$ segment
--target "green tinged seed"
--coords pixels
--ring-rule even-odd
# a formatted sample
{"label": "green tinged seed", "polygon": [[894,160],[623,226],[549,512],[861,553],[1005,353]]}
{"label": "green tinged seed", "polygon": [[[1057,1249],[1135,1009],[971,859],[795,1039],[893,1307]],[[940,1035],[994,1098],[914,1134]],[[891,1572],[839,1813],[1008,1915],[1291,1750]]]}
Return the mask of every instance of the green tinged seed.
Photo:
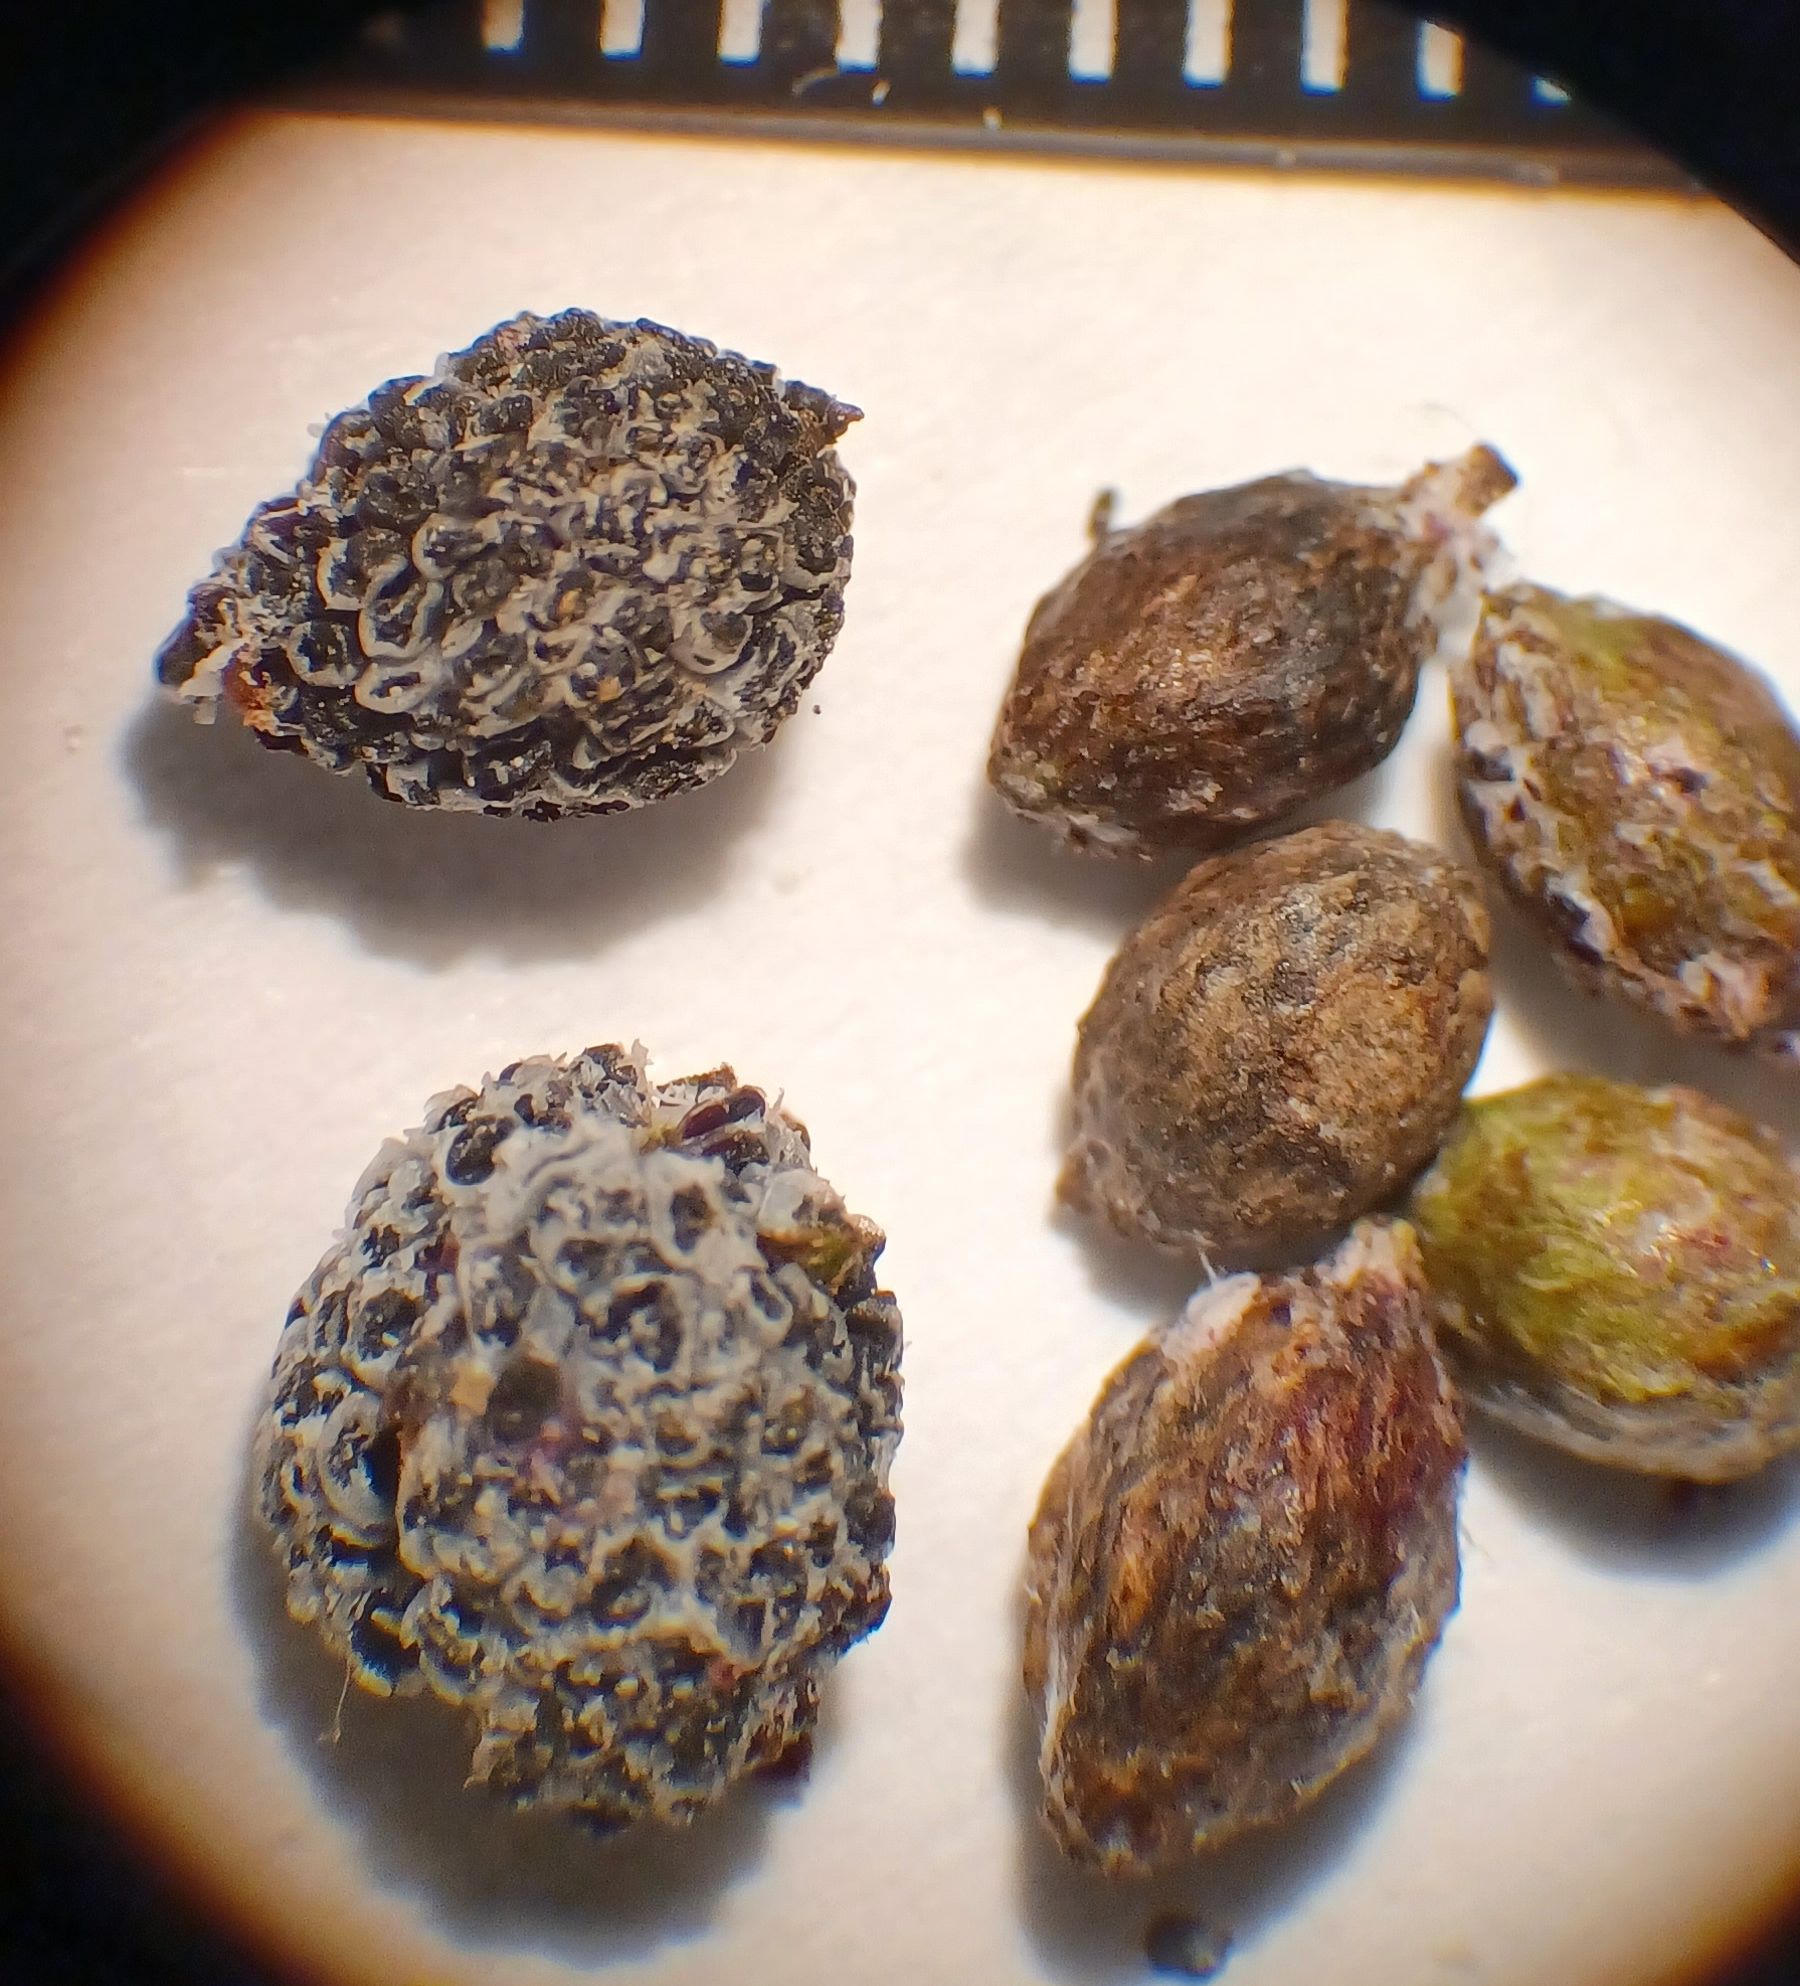
{"label": "green tinged seed", "polygon": [[1630,1469],[1715,1481],[1746,1475],[1800,1440],[1800,1223],[1795,1172],[1772,1132],[1688,1088],[1645,1089],[1596,1077],[1557,1075],[1466,1105],[1436,1162],[1414,1191],[1412,1216],[1440,1308],[1443,1353],[1468,1398],[1498,1417],[1575,1454]]}

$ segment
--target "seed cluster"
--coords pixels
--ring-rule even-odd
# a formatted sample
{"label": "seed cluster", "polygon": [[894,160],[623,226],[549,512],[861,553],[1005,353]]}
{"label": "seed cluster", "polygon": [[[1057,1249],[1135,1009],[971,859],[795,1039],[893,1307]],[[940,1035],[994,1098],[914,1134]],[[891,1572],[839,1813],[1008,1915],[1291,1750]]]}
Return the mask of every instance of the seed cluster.
{"label": "seed cluster", "polygon": [[900,1434],[900,1316],[873,1273],[884,1238],[813,1170],[805,1130],[725,1068],[663,1086],[647,1081],[639,1053],[597,1047],[569,1060],[534,1058],[434,1101],[421,1128],[385,1145],[355,1191],[345,1229],[298,1294],[281,1338],[256,1454],[259,1507],[286,1565],[289,1612],[317,1627],[357,1684],[378,1694],[427,1688],[469,1712],[477,1734],[470,1777],[524,1803],[579,1809],[599,1827],[691,1817],[748,1768],[779,1758],[811,1731],[821,1675],[886,1612],[893,1506],[886,1480]]}
{"label": "seed cluster", "polygon": [[[1800,733],[1752,670],[1675,623],[1522,585],[1477,598],[1499,548],[1481,519],[1515,477],[1486,445],[1386,490],[1291,474],[1183,499],[1128,531],[1101,520],[1091,554],[1038,604],[995,730],[987,772],[1006,803],[1076,846],[1205,856],[1123,942],[1078,1030],[1062,1198],[1123,1233],[1202,1262],[1205,1286],[1115,1370],[1049,1475],[1028,1538],[1023,1678],[1038,1720],[1044,1820],[1072,1859],[1137,1875],[1293,1814],[1404,1717],[1460,1593],[1456,1506],[1467,1456],[1457,1397],[1583,1458],[1719,1482],[1800,1446],[1800,1225],[1795,1168],[1772,1135],[1695,1093],[1564,1076],[1464,1104],[1492,1013],[1489,921],[1473,874],[1403,836],[1337,821],[1235,846],[1378,763],[1395,745],[1432,657],[1450,665],[1462,808],[1480,860],[1543,927],[1573,976],[1694,1033],[1800,1060]],[[255,1504],[285,1568],[287,1603],[372,1694],[432,1691],[472,1726],[471,1782],[613,1828],[693,1818],[742,1775],[805,1748],[825,1673],[887,1610],[902,1326],[874,1271],[885,1241],[815,1170],[805,1128],[727,1067],[657,1085],[637,1048],[528,1059],[433,1101],[421,1126],[382,1147],[285,1323],[255,1444]],[[366,778],[393,801],[540,818],[632,808],[714,777],[790,715],[842,625],[852,487],[833,450],[855,411],[700,340],[576,311],[516,318],[331,423],[299,488],[253,514],[158,657],[162,685],[206,722],[227,706],[266,744]],[[1226,1934],[1185,1917],[1152,1927],[1152,1957],[1198,1977],[1222,1963]]]}
{"label": "seed cluster", "polygon": [[636,808],[717,776],[790,716],[839,632],[851,555],[851,483],[831,446],[857,415],[825,394],[653,323],[622,324],[576,309],[545,319],[523,313],[443,360],[431,376],[395,379],[330,424],[298,489],[258,509],[200,586],[157,661],[160,682],[205,721],[226,705],[265,743],[338,771],[361,770],[378,793],[402,803],[543,818]]}
{"label": "seed cluster", "polygon": [[[1514,477],[1482,447],[1391,492],[1285,476],[1183,499],[1129,532],[1100,523],[1093,553],[1038,605],[999,716],[987,770],[1004,801],[1081,848],[1214,850],[1122,942],[1078,1031],[1062,1199],[1130,1237],[1196,1256],[1209,1278],[1177,1323],[1154,1333],[1114,1373],[1048,1478],[1029,1535],[1024,1680],[1038,1717],[1044,1820],[1071,1858],[1137,1875],[1294,1812],[1405,1714],[1459,1592],[1456,1506],[1465,1457],[1452,1377],[1468,1403],[1585,1459],[1706,1482],[1733,1480],[1800,1446],[1800,1227],[1795,1167],[1772,1134],[1697,1094],[1563,1076],[1465,1105],[1493,1008],[1479,879],[1431,848],[1341,821],[1228,847],[1380,761],[1404,726],[1426,658],[1449,665],[1463,811],[1480,860],[1537,921],[1578,983],[1649,1008],[1680,1030],[1800,1060],[1800,731],[1748,666],[1672,622],[1522,584],[1480,594],[1498,547],[1478,520]],[[1175,1918],[1151,1927],[1154,1963],[1209,1971],[1216,1942]],[[1414,1183],[1407,1221],[1371,1218]]]}

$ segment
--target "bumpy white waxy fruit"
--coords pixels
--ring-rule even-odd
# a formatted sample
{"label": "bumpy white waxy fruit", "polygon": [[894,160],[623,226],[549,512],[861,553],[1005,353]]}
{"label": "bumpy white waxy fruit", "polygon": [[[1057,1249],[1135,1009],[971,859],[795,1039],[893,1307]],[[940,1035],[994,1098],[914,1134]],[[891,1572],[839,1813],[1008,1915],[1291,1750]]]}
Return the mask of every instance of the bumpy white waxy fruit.
{"label": "bumpy white waxy fruit", "polygon": [[646,1080],[640,1053],[599,1047],[569,1059],[534,1058],[434,1101],[421,1128],[386,1144],[356,1189],[345,1227],[297,1296],[280,1343],[255,1453],[256,1504],[286,1566],[288,1611],[317,1628],[357,1685],[379,1695],[428,1689],[468,1712],[477,1734],[470,1777],[526,1804],[575,1809],[600,1828],[692,1817],[745,1771],[790,1757],[809,1737],[823,1673],[886,1613],[893,1507],[886,1480],[900,1434],[900,1315],[873,1275],[884,1238],[814,1171],[805,1129],[724,1068],[663,1086]]}
{"label": "bumpy white waxy fruit", "polygon": [[832,448],[857,411],[759,364],[645,321],[626,325],[573,309],[546,319],[523,313],[441,361],[431,376],[394,379],[327,426],[310,469],[294,492],[260,507],[189,598],[186,615],[157,658],[159,681],[206,722],[226,705],[266,744],[341,771],[361,770],[378,793],[401,803],[543,818],[637,807],[716,777],[791,715],[842,626],[853,486]]}

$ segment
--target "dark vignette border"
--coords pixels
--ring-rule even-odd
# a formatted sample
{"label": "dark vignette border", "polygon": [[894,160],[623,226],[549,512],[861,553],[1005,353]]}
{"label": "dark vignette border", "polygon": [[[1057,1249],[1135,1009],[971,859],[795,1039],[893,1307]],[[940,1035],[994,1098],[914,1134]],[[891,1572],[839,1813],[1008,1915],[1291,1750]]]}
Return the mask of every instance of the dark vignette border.
{"label": "dark vignette border", "polygon": [[[19,315],[69,251],[219,109],[308,77],[368,15],[418,13],[419,3],[379,6],[372,0],[305,0],[300,6],[248,0],[56,0],[25,7],[0,31],[0,325]],[[1778,0],[1404,0],[1408,10],[1460,29],[1535,73],[1546,75],[1683,167],[1800,260],[1800,118],[1794,114],[1792,80],[1800,66],[1800,8]],[[0,1978],[27,1986],[275,1986],[276,1979],[131,1846],[69,1767],[17,1660],[0,1664]],[[1800,1977],[1800,1921],[1714,1978],[1713,1986],[1787,1986]]]}

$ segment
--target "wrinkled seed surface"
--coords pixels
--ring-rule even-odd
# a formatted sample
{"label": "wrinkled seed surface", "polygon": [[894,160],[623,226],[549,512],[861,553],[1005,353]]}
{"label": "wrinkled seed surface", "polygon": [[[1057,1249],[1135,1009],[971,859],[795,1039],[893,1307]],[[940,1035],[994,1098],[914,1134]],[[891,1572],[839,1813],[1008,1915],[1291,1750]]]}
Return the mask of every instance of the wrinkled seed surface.
{"label": "wrinkled seed surface", "polygon": [[1073,1137],[1060,1182],[1063,1198],[1128,1234],[1234,1266],[1305,1258],[1408,1181],[1434,1154],[1484,1042],[1493,1001],[1487,973],[1488,921],[1474,877],[1435,850],[1384,830],[1331,822],[1204,861],[1125,939],[1080,1027],[1074,1065]]}
{"label": "wrinkled seed surface", "polygon": [[603,1046],[568,1059],[537,1057],[434,1100],[421,1127],[385,1144],[355,1191],[345,1226],[296,1297],[280,1341],[254,1454],[255,1505],[286,1572],[288,1612],[314,1628],[357,1686],[378,1695],[427,1690],[463,1712],[474,1736],[470,1780],[523,1803],[578,1810],[596,1828],[691,1818],[747,1770],[787,1758],[813,1729],[820,1684],[838,1656],[884,1617],[894,1516],[886,1478],[900,1435],[900,1315],[873,1273],[884,1239],[814,1171],[804,1128],[726,1068],[661,1086],[646,1079],[640,1052]]}
{"label": "wrinkled seed surface", "polygon": [[1298,472],[1182,498],[1133,528],[1098,530],[1092,552],[1035,608],[991,744],[988,777],[1007,804],[1080,846],[1148,854],[1160,847],[1221,848],[1365,772],[1392,750],[1414,702],[1421,664],[1437,652],[1464,644],[1493,540],[1478,518],[1514,484],[1512,472],[1491,449],[1481,446],[1394,489],[1336,483]]}
{"label": "wrinkled seed surface", "polygon": [[1800,738],[1770,686],[1743,663],[1679,625],[1613,605],[1521,585],[1488,599],[1471,655],[1452,672],[1462,808],[1476,851],[1547,937],[1564,968],[1581,986],[1646,1008],[1681,1032],[1754,1047],[1791,1062],[1800,1051]]}
{"label": "wrinkled seed surface", "polygon": [[715,777],[791,715],[842,625],[852,486],[830,445],[858,415],[815,388],[779,380],[772,369],[648,322],[616,323],[573,309],[544,320],[524,313],[442,360],[431,376],[394,379],[330,423],[298,488],[256,510],[237,543],[221,552],[157,659],[160,683],[204,722],[228,708],[266,745],[364,776],[379,795],[405,804],[544,818],[638,807]]}
{"label": "wrinkled seed surface", "polygon": [[1175,1325],[1151,1337],[1115,1371],[1047,1480],[1029,1535],[1024,1680],[1038,1718],[1045,1821],[1068,1855],[1117,1874],[1142,1873],[1292,1813],[1373,1746],[1405,1712],[1459,1590],[1456,1502],[1465,1457],[1459,1413],[1434,1347],[1417,1244],[1405,1224],[1366,1220],[1323,1262],[1277,1276],[1236,1275],[1201,1290]]}

